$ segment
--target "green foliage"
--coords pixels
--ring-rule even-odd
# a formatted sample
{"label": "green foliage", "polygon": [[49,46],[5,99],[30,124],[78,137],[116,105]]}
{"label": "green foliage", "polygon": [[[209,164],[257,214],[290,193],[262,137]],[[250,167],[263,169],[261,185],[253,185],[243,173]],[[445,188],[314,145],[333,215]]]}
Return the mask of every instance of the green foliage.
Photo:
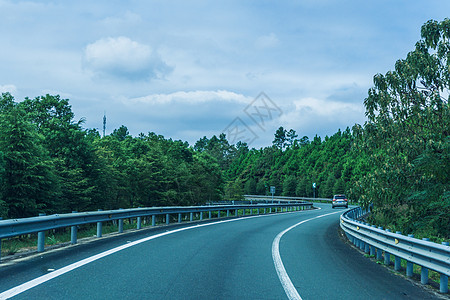
{"label": "green foliage", "polygon": [[[0,181],[2,183],[1,194],[2,198],[0,202],[1,215],[13,215],[22,217],[35,215],[40,211],[52,205],[52,200],[56,193],[55,184],[56,180],[52,163],[46,150],[43,146],[43,138],[27,120],[25,111],[19,106],[12,102],[12,97],[8,94],[3,94],[0,100],[2,109],[0,113],[0,150],[2,153],[2,165],[1,169],[2,177]],[[9,105],[2,105],[7,102]]]}
{"label": "green foliage", "polygon": [[378,74],[374,76],[374,87],[369,90],[369,95],[364,101],[368,120],[361,132],[358,145],[368,158],[369,164],[373,166],[373,173],[362,176],[359,184],[361,188],[359,192],[365,205],[372,201],[375,205],[373,221],[384,226],[388,224],[407,233],[423,230],[434,236],[449,237],[450,229],[450,200],[448,195],[450,187],[449,166],[450,159],[449,155],[450,145],[449,135],[450,125],[450,113],[448,99],[450,88],[450,49],[449,45],[450,33],[450,22],[447,18],[444,22],[428,21],[422,28],[422,39],[417,43],[414,51],[408,53],[407,57],[396,62],[394,71],[388,71],[386,75]]}
{"label": "green foliage", "polygon": [[11,94],[5,93],[0,98],[0,216],[4,218],[13,218],[34,216],[41,212],[48,214],[103,209],[114,209],[144,206],[193,205],[203,204],[208,201],[217,201],[223,198],[224,179],[219,164],[224,168],[229,162],[230,150],[241,152],[248,150],[245,145],[241,144],[239,150],[229,145],[224,135],[214,139],[206,147],[215,155],[202,151],[194,151],[186,142],[167,140],[161,136],[153,133],[141,134],[137,137],[130,136],[127,128],[123,125],[109,136],[102,138],[96,130],[85,130],[81,127],[83,120],[76,122],[68,100],[55,96],[48,95],[15,103]]}
{"label": "green foliage", "polygon": [[[331,198],[333,194],[348,192],[359,169],[351,167],[359,158],[352,150],[352,144],[355,138],[349,128],[343,132],[339,131],[334,135],[322,141],[320,137],[316,136],[311,144],[306,136],[297,141],[294,129],[287,131],[280,127],[275,134],[274,145],[258,150],[253,149],[242,153],[233,160],[226,172],[226,177],[232,181],[244,182],[244,194],[253,194],[253,190],[260,195],[269,195],[269,186],[276,186],[276,195],[290,196],[313,197],[313,182],[317,183],[316,196]],[[286,144],[278,143],[283,132],[293,138]]]}

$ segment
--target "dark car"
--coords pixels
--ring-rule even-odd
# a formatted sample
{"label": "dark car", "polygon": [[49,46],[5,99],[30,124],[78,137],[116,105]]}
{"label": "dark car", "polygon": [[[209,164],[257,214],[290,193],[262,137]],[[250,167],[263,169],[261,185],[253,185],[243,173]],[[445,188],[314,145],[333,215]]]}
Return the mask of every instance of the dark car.
{"label": "dark car", "polygon": [[348,200],[346,196],[344,195],[334,195],[332,201],[332,208],[339,207],[343,207],[348,208]]}

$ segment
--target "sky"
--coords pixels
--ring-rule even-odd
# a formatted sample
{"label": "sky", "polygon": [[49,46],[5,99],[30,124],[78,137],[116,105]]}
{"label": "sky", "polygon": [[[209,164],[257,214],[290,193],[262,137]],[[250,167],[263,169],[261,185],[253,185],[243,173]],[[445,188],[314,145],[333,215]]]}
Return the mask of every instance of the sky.
{"label": "sky", "polygon": [[396,61],[405,57],[419,39],[421,26],[429,19],[440,21],[450,15],[450,1],[376,1],[372,0],[236,1],[143,1],[98,0],[94,1],[18,1],[0,0],[0,92],[10,92],[18,102],[27,97],[32,98],[46,94],[57,95],[69,100],[76,120],[85,119],[84,127],[102,130],[103,114],[107,118],[106,135],[124,124],[133,136],[154,132],[168,138],[186,141],[192,145],[201,138],[225,133],[231,144],[241,140],[256,148],[270,146],[277,128],[293,129],[301,137],[328,136],[366,120],[363,102],[373,82],[373,76],[393,69]]}

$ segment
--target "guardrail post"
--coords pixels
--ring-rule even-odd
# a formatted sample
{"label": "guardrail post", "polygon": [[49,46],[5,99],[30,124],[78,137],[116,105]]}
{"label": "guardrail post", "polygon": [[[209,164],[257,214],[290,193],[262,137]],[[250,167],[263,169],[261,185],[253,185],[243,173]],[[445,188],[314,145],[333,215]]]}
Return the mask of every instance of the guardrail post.
{"label": "guardrail post", "polygon": [[[379,248],[377,248],[377,260],[380,260],[380,262],[383,258],[382,254],[382,250]],[[383,227],[379,226],[381,227],[378,227],[378,229],[383,230]]]}
{"label": "guardrail post", "polygon": [[[102,222],[97,222],[97,235],[95,236],[100,237],[102,236]],[[100,209],[98,209],[98,211],[103,211]]]}
{"label": "guardrail post", "polygon": [[221,216],[221,212],[222,211],[218,210],[218,218],[222,217]]}
{"label": "guardrail post", "polygon": [[[370,247],[370,256],[375,256],[376,252],[376,248],[372,245]],[[374,225],[370,226],[373,228],[376,228],[376,226]]]}
{"label": "guardrail post", "polygon": [[[76,244],[77,242],[77,226],[71,226],[71,244]],[[77,211],[72,211],[72,213],[77,213]]]}
{"label": "guardrail post", "polygon": [[152,215],[152,226],[155,226],[156,224],[156,215]]}
{"label": "guardrail post", "polygon": [[166,214],[166,225],[169,225],[170,223],[170,214]]}
{"label": "guardrail post", "polygon": [[228,209],[227,209],[227,216],[228,218],[230,214],[230,210]]}
{"label": "guardrail post", "polygon": [[203,220],[203,212],[200,212],[200,221]]}
{"label": "guardrail post", "polygon": [[123,227],[124,221],[123,219],[119,219],[118,222],[118,231],[119,233],[123,233]]}
{"label": "guardrail post", "polygon": [[182,221],[182,215],[180,212],[178,215],[178,223],[181,223]]}
{"label": "guardrail post", "polygon": [[[39,232],[38,233],[37,250],[38,252],[42,252],[44,251],[45,243],[45,232],[43,231]],[[40,213],[39,216],[45,216],[45,214],[44,213]]]}
{"label": "guardrail post", "polygon": [[[399,271],[401,268],[401,258],[399,256],[395,256],[394,270]],[[396,231],[396,234],[401,234],[401,232],[400,231]]]}
{"label": "guardrail post", "polygon": [[212,213],[213,212],[209,211],[209,219],[213,218],[212,217]]}
{"label": "guardrail post", "polygon": [[[444,274],[441,274],[440,277],[440,292],[443,293],[448,293],[448,276]],[[449,246],[449,243],[447,242],[442,242],[442,245]]]}
{"label": "guardrail post", "polygon": [[[413,263],[408,261],[407,260],[406,272],[406,276],[408,277],[412,277],[413,275]],[[413,239],[414,235],[413,234],[409,234],[408,237],[412,237]]]}
{"label": "guardrail post", "polygon": [[[385,250],[384,263],[385,265],[389,265],[390,263],[390,254],[386,251]],[[388,229],[384,230],[387,232],[392,232]]]}
{"label": "guardrail post", "polygon": [[142,220],[140,216],[138,217],[137,218],[137,227],[136,227],[138,230],[141,229],[141,222]]}
{"label": "guardrail post", "polygon": [[[426,268],[422,266],[421,267],[421,283],[423,284],[427,284],[428,282],[428,272],[429,274],[428,268]],[[422,238],[423,241],[429,241],[429,238]]]}
{"label": "guardrail post", "polygon": [[246,214],[246,211],[244,207],[243,209],[243,216],[247,215]]}
{"label": "guardrail post", "polygon": [[238,217],[238,209],[235,209],[235,217]]}
{"label": "guardrail post", "polygon": [[191,212],[190,215],[190,220],[192,223],[193,219],[193,212]]}
{"label": "guardrail post", "polygon": [[[124,219],[122,218],[123,219],[118,219],[118,233],[123,233],[123,229]],[[119,210],[124,210],[121,208],[119,208]]]}

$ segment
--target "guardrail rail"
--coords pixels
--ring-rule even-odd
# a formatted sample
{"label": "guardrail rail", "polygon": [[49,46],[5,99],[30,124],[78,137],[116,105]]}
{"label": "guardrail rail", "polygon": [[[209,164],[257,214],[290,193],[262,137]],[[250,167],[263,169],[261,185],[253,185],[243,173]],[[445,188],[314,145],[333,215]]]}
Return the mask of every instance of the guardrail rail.
{"label": "guardrail rail", "polygon": [[412,235],[405,236],[399,232],[393,233],[388,229],[384,229],[358,220],[370,211],[358,207],[348,211],[341,215],[340,220],[340,225],[349,240],[356,246],[366,253],[377,258],[377,260],[384,260],[385,265],[389,265],[391,261],[390,255],[394,255],[394,268],[397,272],[401,270],[401,259],[406,260],[406,277],[413,277],[413,264],[421,266],[421,284],[428,284],[428,270],[432,270],[440,273],[440,293],[448,293],[448,278],[450,275],[450,248],[449,243],[445,242],[439,244],[432,242],[425,238],[421,240],[416,238]]}
{"label": "guardrail rail", "polygon": [[330,198],[314,198],[298,197],[280,196],[262,195],[244,195],[244,198],[248,201],[259,201],[268,203],[272,201],[272,198],[274,201],[281,202],[285,202],[306,201],[311,201],[309,202],[316,201],[323,201],[330,202],[333,200]]}
{"label": "guardrail rail", "polygon": [[37,242],[37,252],[43,252],[45,247],[45,231],[60,228],[71,227],[71,244],[77,244],[77,226],[85,224],[97,223],[97,237],[102,237],[102,223],[109,221],[118,221],[118,233],[123,233],[124,219],[136,219],[136,229],[142,229],[142,217],[152,217],[152,226],[156,226],[156,217],[161,215],[165,217],[165,223],[170,224],[170,215],[178,215],[178,223],[182,223],[183,215],[189,214],[189,219],[192,223],[194,219],[194,214],[200,221],[204,219],[203,213],[209,213],[208,217],[212,220],[212,212],[216,212],[219,219],[226,211],[226,217],[231,217],[233,212],[235,217],[239,217],[239,212],[242,211],[241,216],[245,216],[246,214],[253,215],[256,209],[257,214],[261,214],[282,212],[312,209],[313,204],[306,202],[300,203],[295,203],[266,204],[248,205],[229,205],[207,206],[167,207],[140,208],[85,212],[75,212],[66,214],[42,215],[35,217],[16,219],[0,220],[0,251],[1,249],[1,240],[7,238],[35,233],[38,233]]}

